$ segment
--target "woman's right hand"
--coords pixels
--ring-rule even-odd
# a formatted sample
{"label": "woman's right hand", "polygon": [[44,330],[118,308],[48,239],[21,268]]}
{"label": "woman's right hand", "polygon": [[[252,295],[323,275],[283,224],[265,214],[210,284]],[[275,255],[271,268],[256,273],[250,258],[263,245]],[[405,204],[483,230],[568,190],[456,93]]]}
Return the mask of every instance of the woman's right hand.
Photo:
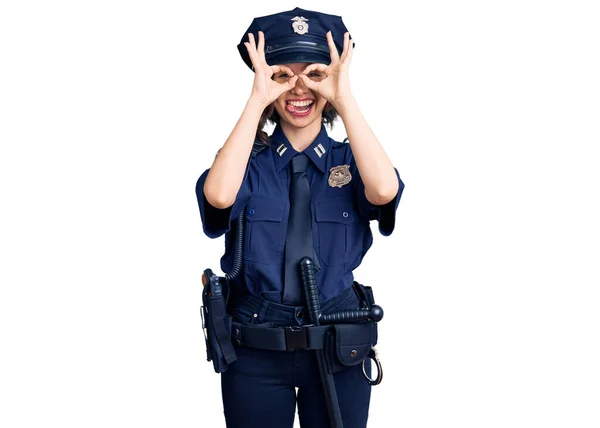
{"label": "woman's right hand", "polygon": [[[298,76],[295,75],[290,68],[283,65],[275,65],[271,66],[267,64],[264,53],[264,32],[258,31],[258,46],[255,46],[254,35],[248,32],[249,42],[243,42],[247,49],[254,68],[255,76],[252,90],[251,97],[256,99],[265,107],[272,103],[283,93],[291,89],[295,86]],[[293,76],[283,83],[279,83],[272,79],[273,74],[281,72],[285,73],[289,76]]]}

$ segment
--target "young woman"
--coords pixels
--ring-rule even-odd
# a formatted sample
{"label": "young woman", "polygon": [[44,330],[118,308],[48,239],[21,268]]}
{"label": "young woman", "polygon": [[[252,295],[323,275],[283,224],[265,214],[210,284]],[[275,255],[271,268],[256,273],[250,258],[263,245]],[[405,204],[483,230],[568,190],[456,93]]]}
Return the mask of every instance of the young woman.
{"label": "young woman", "polygon": [[[244,209],[243,270],[232,284],[229,308],[234,320],[233,337],[237,359],[221,374],[224,411],[228,427],[292,428],[297,403],[301,427],[329,427],[328,413],[315,350],[295,347],[281,350],[244,343],[250,337],[239,331],[253,327],[270,329],[308,326],[310,321],[299,285],[298,248],[307,243],[312,247],[308,251],[317,272],[316,283],[323,314],[361,307],[361,296],[354,283],[352,271],[358,266],[373,240],[368,221],[378,219],[380,234],[387,236],[394,230],[395,214],[404,185],[381,145],[363,117],[351,92],[348,71],[353,51],[353,43],[340,17],[296,8],[291,11],[255,18],[238,48],[245,62],[255,73],[252,91],[240,118],[209,169],[198,180],[196,189],[204,233],[213,239],[225,233],[225,253],[220,263],[224,272],[230,272],[234,259],[232,224]],[[333,375],[344,428],[366,428],[371,386],[364,378],[362,366],[356,360]],[[347,131],[349,143],[336,142],[328,137],[324,124],[332,125],[337,116],[341,118]],[[247,164],[255,141],[268,145]],[[267,120],[277,125],[269,137],[262,129]],[[370,359],[363,356],[365,371],[370,375]],[[304,201],[297,195],[305,191]]]}

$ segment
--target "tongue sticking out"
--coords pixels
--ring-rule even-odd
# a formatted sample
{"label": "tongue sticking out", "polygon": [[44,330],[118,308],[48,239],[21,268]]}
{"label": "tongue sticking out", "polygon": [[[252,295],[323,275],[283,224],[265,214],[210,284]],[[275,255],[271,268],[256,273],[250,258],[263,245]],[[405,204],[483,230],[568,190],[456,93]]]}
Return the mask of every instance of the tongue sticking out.
{"label": "tongue sticking out", "polygon": [[310,108],[312,106],[312,102],[310,105],[302,106],[295,106],[291,104],[287,104],[286,109],[291,112],[298,113],[307,112]]}

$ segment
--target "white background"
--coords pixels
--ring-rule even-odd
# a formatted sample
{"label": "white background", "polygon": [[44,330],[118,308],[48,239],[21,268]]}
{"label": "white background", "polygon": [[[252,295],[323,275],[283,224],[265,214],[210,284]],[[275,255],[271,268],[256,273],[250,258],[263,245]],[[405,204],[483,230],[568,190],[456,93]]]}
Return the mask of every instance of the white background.
{"label": "white background", "polygon": [[[593,1],[425,1],[396,3],[394,11],[382,2],[226,2],[106,1],[3,2],[0,11],[0,184],[1,188],[0,423],[3,427],[61,426],[66,427],[224,427],[219,377],[207,361],[200,327],[201,273],[207,266],[219,271],[224,239],[211,240],[203,234],[194,190],[196,179],[212,162],[240,115],[251,90],[253,74],[240,59],[236,47],[253,18],[299,7],[342,16],[356,44],[350,72],[352,90],[365,117],[406,184],[393,235],[382,237],[373,221],[374,243],[354,277],[371,287],[387,314],[380,325],[380,351],[385,373],[383,384],[373,388],[369,427],[600,427],[599,195],[600,81],[598,10]],[[330,135],[340,142],[346,135],[341,121]]]}

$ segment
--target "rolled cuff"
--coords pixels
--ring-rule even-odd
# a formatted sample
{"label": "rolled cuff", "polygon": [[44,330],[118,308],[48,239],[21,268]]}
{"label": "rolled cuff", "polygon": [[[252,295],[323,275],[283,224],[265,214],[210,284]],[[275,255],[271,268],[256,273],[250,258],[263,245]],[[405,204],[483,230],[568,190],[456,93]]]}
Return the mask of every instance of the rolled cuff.
{"label": "rolled cuff", "polygon": [[379,231],[383,236],[390,236],[395,227],[396,211],[404,188],[404,184],[399,175],[398,170],[394,167],[395,172],[399,183],[398,192],[392,200],[383,205],[376,205],[371,203],[366,197],[364,184],[357,170],[357,179],[355,189],[358,208],[360,215],[369,220],[377,220]]}
{"label": "rolled cuff", "polygon": [[207,201],[203,190],[206,178],[210,170],[210,167],[198,179],[196,185],[196,194],[200,212],[201,219],[203,226],[203,232],[210,238],[215,238],[219,237],[231,229],[232,222],[235,221],[250,198],[250,191],[247,182],[247,176],[243,181],[237,194],[236,199],[232,206],[222,209],[213,206]]}

